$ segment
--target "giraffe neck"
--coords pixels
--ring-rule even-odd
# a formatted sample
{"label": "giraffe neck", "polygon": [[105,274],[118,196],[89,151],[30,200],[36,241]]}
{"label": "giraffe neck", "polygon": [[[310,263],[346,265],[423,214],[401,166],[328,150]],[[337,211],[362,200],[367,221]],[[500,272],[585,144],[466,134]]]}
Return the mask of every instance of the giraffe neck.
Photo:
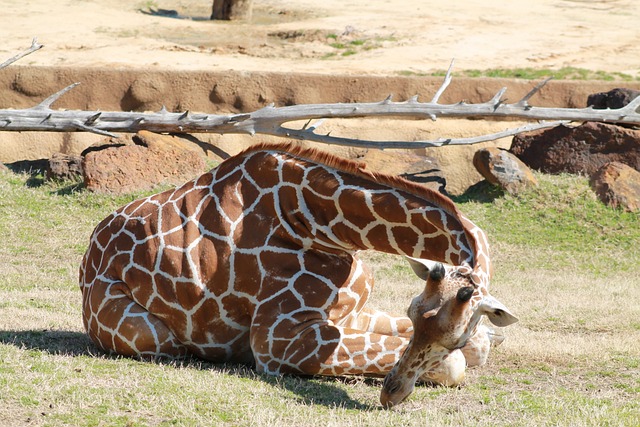
{"label": "giraffe neck", "polygon": [[[324,247],[328,250],[353,251],[367,249],[443,262],[454,265],[468,264],[473,269],[472,278],[477,285],[487,284],[490,271],[488,248],[484,232],[462,215],[450,199],[424,187],[396,177],[366,172],[361,164],[342,160],[326,154],[319,155],[314,151],[287,147],[286,151],[274,150],[266,153],[255,151],[254,156],[267,156],[250,162],[264,169],[270,162],[279,178],[274,190],[277,214],[284,225],[289,228],[288,233],[301,241],[303,245]],[[245,173],[251,174],[249,163],[245,162]]]}

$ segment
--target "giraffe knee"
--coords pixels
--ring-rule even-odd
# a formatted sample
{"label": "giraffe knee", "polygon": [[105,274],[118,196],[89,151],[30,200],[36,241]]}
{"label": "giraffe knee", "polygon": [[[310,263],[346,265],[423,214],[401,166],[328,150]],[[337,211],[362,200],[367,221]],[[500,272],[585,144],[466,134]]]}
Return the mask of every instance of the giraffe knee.
{"label": "giraffe knee", "polygon": [[490,331],[491,329],[481,324],[478,328],[475,334],[470,338],[465,346],[461,350],[465,357],[468,366],[472,367],[475,366],[481,366],[485,364],[489,355],[491,346]]}
{"label": "giraffe knee", "polygon": [[124,294],[116,295],[112,294],[99,305],[97,310],[92,310],[90,305],[84,305],[84,322],[88,335],[97,346],[106,353],[145,359],[185,357],[188,353],[186,347],[182,345],[168,327],[158,318]]}

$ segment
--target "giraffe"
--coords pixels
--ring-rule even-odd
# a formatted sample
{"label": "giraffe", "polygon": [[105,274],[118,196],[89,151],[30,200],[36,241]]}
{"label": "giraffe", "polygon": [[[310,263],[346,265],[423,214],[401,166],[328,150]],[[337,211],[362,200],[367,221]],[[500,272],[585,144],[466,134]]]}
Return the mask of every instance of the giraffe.
{"label": "giraffe", "polygon": [[[447,197],[401,178],[367,172],[363,164],[291,145],[259,144],[222,162],[218,167],[177,188],[131,202],[108,216],[95,228],[80,267],[79,280],[82,293],[83,323],[90,338],[104,352],[140,358],[178,358],[193,356],[215,362],[233,362],[254,365],[259,372],[276,375],[284,373],[333,376],[356,375],[387,376],[380,398],[385,407],[401,402],[411,391],[414,384],[397,385],[418,379],[450,385],[461,383],[466,365],[482,364],[488,353],[488,330],[477,323],[479,315],[508,311],[488,294],[487,287],[491,268],[485,235]],[[412,301],[408,316],[393,316],[366,305],[373,288],[373,275],[357,254],[368,249],[406,256],[416,273],[426,279],[425,292]],[[440,322],[434,331],[425,333],[423,323],[432,323],[432,317]],[[422,322],[424,312],[438,313]],[[425,259],[447,264],[430,266]]]}

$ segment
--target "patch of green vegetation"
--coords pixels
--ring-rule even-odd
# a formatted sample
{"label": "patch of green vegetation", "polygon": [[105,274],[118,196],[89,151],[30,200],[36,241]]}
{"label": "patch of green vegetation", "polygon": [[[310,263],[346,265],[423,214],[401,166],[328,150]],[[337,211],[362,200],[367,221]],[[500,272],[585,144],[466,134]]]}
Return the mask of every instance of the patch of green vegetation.
{"label": "patch of green vegetation", "polygon": [[387,37],[359,38],[353,39],[348,35],[338,35],[334,33],[330,33],[325,36],[329,46],[335,49],[337,52],[330,52],[322,56],[322,59],[327,59],[334,58],[338,56],[344,57],[351,56],[363,51],[367,51],[379,48],[386,42],[390,42],[395,41],[395,38],[391,36]]}
{"label": "patch of green vegetation", "polygon": [[[587,69],[572,67],[565,67],[558,69],[542,69],[528,67],[524,68],[511,68],[489,69],[481,70],[475,69],[455,71],[451,74],[455,77],[486,78],[516,78],[530,80],[540,80],[551,77],[557,80],[590,80],[613,81],[636,81],[640,80],[640,76],[633,76],[629,74],[618,72],[595,71]],[[439,77],[447,75],[445,70],[439,70],[429,73],[425,73],[407,70],[403,70],[397,73],[404,76],[435,76]]]}
{"label": "patch of green vegetation", "polygon": [[596,275],[606,275],[614,271],[618,274],[634,269],[640,256],[640,250],[636,244],[640,239],[640,214],[609,208],[600,202],[589,187],[587,177],[565,175],[553,176],[537,174],[539,185],[528,189],[516,196],[505,194],[489,203],[474,202],[475,194],[467,194],[454,198],[465,212],[495,240],[532,249],[539,248],[542,256],[546,250],[553,254],[554,263],[569,265],[576,260],[582,260],[587,268]]}

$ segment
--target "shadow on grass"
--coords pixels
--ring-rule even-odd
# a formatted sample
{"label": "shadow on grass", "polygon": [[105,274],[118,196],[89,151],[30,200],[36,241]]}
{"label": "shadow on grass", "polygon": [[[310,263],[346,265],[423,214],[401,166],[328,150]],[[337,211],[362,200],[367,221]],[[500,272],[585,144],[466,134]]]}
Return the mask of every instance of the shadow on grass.
{"label": "shadow on grass", "polygon": [[[194,357],[181,360],[161,359],[150,361],[141,361],[141,363],[152,363],[183,368],[203,370],[213,370],[239,378],[261,381],[275,388],[284,389],[296,395],[296,400],[307,405],[320,405],[332,408],[338,408],[364,410],[382,410],[379,406],[362,403],[350,397],[347,391],[340,387],[363,383],[375,387],[381,387],[381,379],[373,378],[343,378],[299,376],[292,375],[274,376],[259,373],[252,367],[245,365],[228,363],[218,364],[205,361]],[[102,353],[93,343],[85,333],[68,331],[52,330],[28,330],[26,331],[0,331],[0,344],[12,345],[21,349],[44,352],[49,354],[76,357],[83,356],[119,359],[123,356],[112,356]]]}
{"label": "shadow on grass", "polygon": [[469,187],[462,195],[456,196],[452,196],[451,199],[456,203],[478,202],[481,203],[490,203],[499,198],[503,197],[505,193],[503,189],[484,180]]}
{"label": "shadow on grass", "polygon": [[40,351],[55,355],[79,356],[86,355],[95,355],[98,351],[85,333],[55,330],[30,330],[28,331],[0,331],[0,343],[4,344],[13,345],[20,348]]}

